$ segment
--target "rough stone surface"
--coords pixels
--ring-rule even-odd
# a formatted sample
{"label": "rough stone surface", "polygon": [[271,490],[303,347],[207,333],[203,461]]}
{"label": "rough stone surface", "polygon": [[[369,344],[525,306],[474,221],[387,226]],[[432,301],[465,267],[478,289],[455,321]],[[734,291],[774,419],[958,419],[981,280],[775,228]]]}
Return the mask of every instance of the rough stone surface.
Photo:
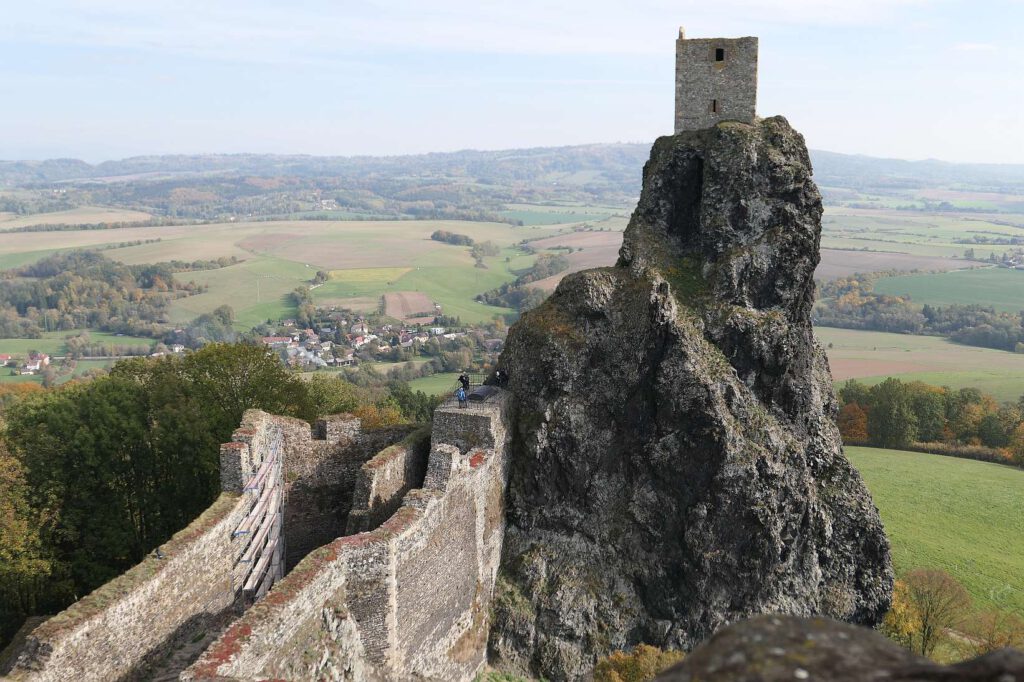
{"label": "rough stone surface", "polygon": [[[251,564],[240,560],[248,536],[234,533],[257,503],[258,492],[247,486],[264,462],[275,451],[283,455],[285,466],[274,469],[275,485],[289,492],[284,505],[284,533],[294,556],[342,535],[359,469],[375,452],[405,438],[414,426],[361,430],[359,420],[347,415],[329,417],[312,428],[305,421],[248,410],[230,442],[220,448],[222,495],[197,519],[160,547],[160,557],[152,556],[29,632],[14,657],[10,673],[15,680],[96,680],[171,677],[201,654],[201,640],[238,616],[243,604],[239,594]],[[344,619],[325,606],[322,597],[324,627],[338,634],[345,630]]]}
{"label": "rough stone surface", "polygon": [[835,420],[836,404],[825,355],[813,338],[809,316],[814,294],[813,272],[819,258],[821,204],[803,138],[780,116],[749,125],[732,123],[658,139],[644,173],[644,190],[628,227],[617,266],[568,275],[548,300],[513,326],[498,366],[509,372],[517,411],[508,497],[509,515],[491,639],[494,664],[557,680],[586,676],[598,656],[642,642],[687,650],[730,622],[759,613],[822,614],[857,623],[876,624],[889,607],[892,583],[889,547],[877,510],[860,478],[843,455]]}
{"label": "rough stone surface", "polygon": [[[185,680],[234,679],[413,680],[470,681],[485,663],[491,604],[505,529],[506,446],[510,407],[507,395],[501,394],[469,409],[440,408],[435,415],[429,460],[422,487],[406,492],[402,506],[377,529],[339,538],[309,554],[263,599],[245,613],[184,674]],[[399,448],[382,452],[378,464],[383,467],[410,459],[396,455]],[[389,476],[380,489],[399,490]]]}
{"label": "rough stone surface", "polygon": [[761,616],[725,628],[693,651],[684,661],[655,678],[661,682],[790,682],[794,680],[828,680],[834,682],[902,681],[907,682],[1010,682],[1024,680],[1024,652],[1006,649],[952,666],[941,666],[907,651],[874,631],[824,618],[803,618],[787,616]]}
{"label": "rough stone surface", "polygon": [[[756,111],[758,58],[758,37],[729,38],[686,39],[681,29],[676,45],[676,99],[674,132],[705,129],[723,121],[737,121],[749,124],[754,122]],[[721,60],[717,59],[717,50],[721,50]]]}

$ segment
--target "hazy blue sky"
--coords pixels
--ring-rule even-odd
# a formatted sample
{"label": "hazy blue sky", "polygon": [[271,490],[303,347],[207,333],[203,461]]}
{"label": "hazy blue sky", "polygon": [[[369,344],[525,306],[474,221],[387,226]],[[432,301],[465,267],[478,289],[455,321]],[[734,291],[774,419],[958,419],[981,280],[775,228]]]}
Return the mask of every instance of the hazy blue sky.
{"label": "hazy blue sky", "polygon": [[488,1],[134,0],[6,0],[0,20],[0,159],[74,156],[93,161],[147,153],[262,152],[329,154],[394,154],[474,148],[486,149],[622,141],[647,141],[672,131],[674,38],[681,23],[690,37],[760,35],[759,114],[785,114],[815,148],[893,157],[1024,163],[1024,0],[772,0]]}

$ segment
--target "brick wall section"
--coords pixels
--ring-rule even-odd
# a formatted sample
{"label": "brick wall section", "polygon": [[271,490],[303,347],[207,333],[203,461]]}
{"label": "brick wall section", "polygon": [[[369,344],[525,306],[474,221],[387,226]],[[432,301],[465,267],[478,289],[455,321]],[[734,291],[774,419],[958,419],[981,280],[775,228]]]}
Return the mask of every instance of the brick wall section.
{"label": "brick wall section", "polygon": [[425,476],[430,446],[430,431],[425,427],[412,433],[400,443],[387,447],[361,466],[357,474],[352,497],[352,508],[348,516],[346,534],[350,535],[374,529],[386,520],[399,508],[406,493],[411,489],[421,487]]}
{"label": "brick wall section", "polygon": [[[675,133],[687,130],[699,130],[711,127],[722,121],[753,122],[756,114],[758,43],[757,37],[693,39],[686,39],[681,28],[676,45],[676,86]],[[723,50],[724,60],[716,61],[716,49]],[[712,111],[713,100],[716,110]]]}
{"label": "brick wall section", "polygon": [[375,530],[339,538],[308,555],[269,595],[240,618],[184,673],[184,679],[298,679],[471,680],[484,664],[490,601],[499,562],[504,526],[504,500],[509,399],[503,394],[468,409],[440,408],[435,414],[431,451],[423,488],[408,491],[399,510]]}

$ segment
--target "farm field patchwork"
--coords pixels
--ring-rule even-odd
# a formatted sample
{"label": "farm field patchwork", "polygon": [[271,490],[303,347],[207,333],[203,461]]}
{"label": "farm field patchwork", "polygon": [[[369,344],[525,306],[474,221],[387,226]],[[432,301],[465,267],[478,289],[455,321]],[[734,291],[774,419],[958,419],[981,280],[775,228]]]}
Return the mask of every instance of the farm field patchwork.
{"label": "farm field patchwork", "polygon": [[892,546],[894,564],[897,574],[916,568],[938,568],[949,572],[968,589],[977,606],[998,607],[1024,615],[1024,499],[1024,471],[1008,466],[929,454],[849,446],[846,455],[861,474],[879,509]]}
{"label": "farm field patchwork", "polygon": [[815,327],[815,334],[826,350],[834,380],[840,385],[851,378],[873,385],[892,375],[906,381],[918,380],[937,385],[947,385],[955,388],[974,387],[991,394],[1000,400],[1017,400],[1024,392],[1024,355],[997,350],[957,344],[940,337],[923,336],[821,327]]}

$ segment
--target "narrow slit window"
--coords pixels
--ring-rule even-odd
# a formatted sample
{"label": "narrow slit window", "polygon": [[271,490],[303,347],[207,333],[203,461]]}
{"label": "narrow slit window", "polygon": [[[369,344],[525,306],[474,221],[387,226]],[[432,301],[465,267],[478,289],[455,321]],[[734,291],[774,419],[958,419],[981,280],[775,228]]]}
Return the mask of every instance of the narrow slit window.
{"label": "narrow slit window", "polygon": [[718,113],[718,104],[717,99],[713,99],[710,104],[710,108],[709,109],[710,113]]}
{"label": "narrow slit window", "polygon": [[715,48],[715,62],[723,62],[725,59],[725,52],[724,48]]}

